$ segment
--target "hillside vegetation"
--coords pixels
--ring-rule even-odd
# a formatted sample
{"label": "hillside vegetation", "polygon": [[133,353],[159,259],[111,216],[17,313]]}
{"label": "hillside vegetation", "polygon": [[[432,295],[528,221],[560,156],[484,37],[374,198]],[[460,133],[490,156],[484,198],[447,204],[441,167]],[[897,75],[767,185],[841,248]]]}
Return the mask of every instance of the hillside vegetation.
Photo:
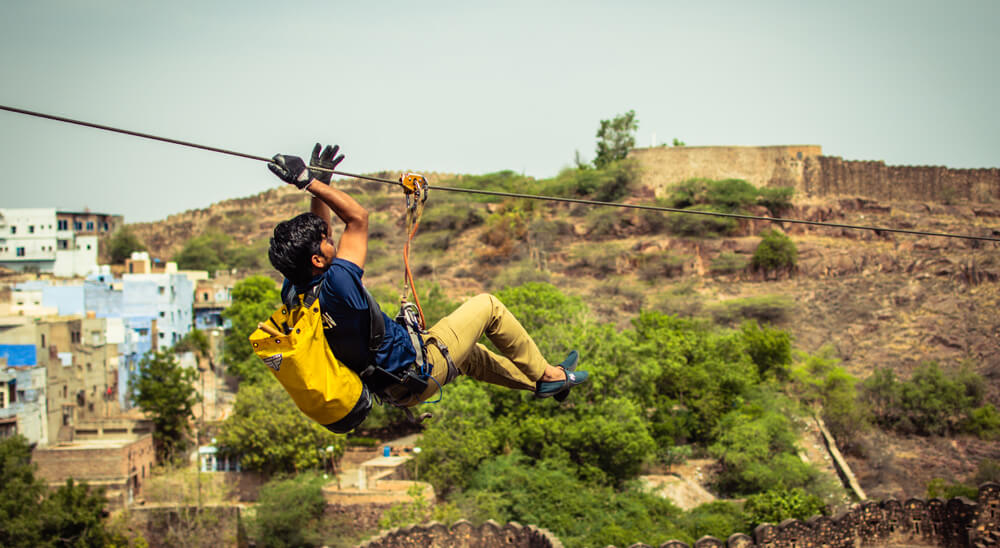
{"label": "hillside vegetation", "polygon": [[[465,380],[448,387],[423,438],[420,468],[458,514],[474,519],[514,520],[550,528],[570,546],[697,539],[702,534],[725,535],[765,519],[776,505],[811,513],[845,504],[845,493],[827,475],[798,458],[800,425],[814,412],[824,417],[868,494],[875,498],[925,496],[929,486],[967,485],[983,466],[999,459],[1000,351],[997,347],[1000,264],[993,243],[809,226],[489,197],[432,191],[413,252],[415,273],[434,317],[448,312],[455,303],[482,291],[497,292],[529,329],[551,362],[576,347],[594,380],[560,405]],[[1000,206],[977,204],[878,203],[855,196],[817,200],[795,197],[788,188],[757,188],[743,181],[683,180],[661,196],[635,184],[635,167],[627,161],[567,170],[552,179],[536,180],[509,171],[477,176],[434,175],[432,184],[825,221],[985,235],[1000,235]],[[266,260],[267,241],[274,223],[308,209],[307,195],[283,186],[261,194],[130,227],[156,258],[181,260],[182,267],[222,267],[274,276]],[[365,280],[389,310],[400,288],[403,198],[395,187],[355,181],[334,182],[371,210],[371,242]],[[662,471],[694,455],[716,462],[706,483],[721,498],[750,498],[746,506],[721,504],[686,513],[634,485],[639,473]],[[560,493],[580,493],[578,508],[562,508]],[[400,418],[384,413],[369,420],[375,425]]]}

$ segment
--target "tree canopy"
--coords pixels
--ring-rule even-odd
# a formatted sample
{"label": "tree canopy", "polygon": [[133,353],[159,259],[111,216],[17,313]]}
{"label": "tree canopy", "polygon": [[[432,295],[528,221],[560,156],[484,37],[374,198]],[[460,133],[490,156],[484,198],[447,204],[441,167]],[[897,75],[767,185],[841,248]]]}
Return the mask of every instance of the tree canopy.
{"label": "tree canopy", "polygon": [[196,370],[181,367],[172,351],[155,351],[144,356],[135,375],[131,378],[133,401],[150,415],[155,426],[154,437],[160,458],[170,460],[186,447],[186,436],[189,432],[194,406],[201,399],[194,386],[198,374]]}
{"label": "tree canopy", "polygon": [[221,453],[240,459],[243,469],[260,471],[267,475],[296,472],[311,469],[322,469],[331,459],[339,459],[344,449],[344,437],[335,435],[304,415],[277,381],[272,379],[261,383],[245,384],[240,387],[232,413],[221,425],[216,442]]}
{"label": "tree canopy", "polygon": [[596,156],[594,163],[597,168],[602,168],[614,162],[625,158],[630,150],[635,147],[635,138],[634,133],[638,128],[638,122],[634,110],[630,110],[609,120],[601,120],[596,135],[597,139]]}
{"label": "tree canopy", "polygon": [[257,327],[258,323],[266,320],[273,313],[280,302],[280,295],[278,287],[272,279],[262,276],[251,276],[236,283],[233,289],[231,305],[223,312],[223,316],[231,321],[232,326],[226,333],[224,343],[224,360],[230,373],[243,381],[260,382],[270,376],[263,364],[254,354],[248,338]]}

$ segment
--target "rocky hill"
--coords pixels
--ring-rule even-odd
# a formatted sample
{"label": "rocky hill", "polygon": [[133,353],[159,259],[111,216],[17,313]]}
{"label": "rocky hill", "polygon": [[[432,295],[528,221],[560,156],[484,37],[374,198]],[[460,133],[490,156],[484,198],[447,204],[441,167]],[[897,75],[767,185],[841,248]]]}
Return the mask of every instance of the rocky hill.
{"label": "rocky hill", "polygon": [[[795,348],[812,353],[828,346],[852,374],[863,379],[877,367],[891,367],[903,378],[925,361],[936,360],[945,368],[967,361],[986,379],[988,400],[1000,405],[1000,261],[997,243],[790,224],[781,227],[796,243],[800,258],[796,271],[760,273],[745,267],[770,222],[744,220],[729,236],[714,238],[683,238],[670,235],[664,224],[665,214],[561,204],[483,202],[466,196],[433,191],[413,251],[415,272],[422,283],[437,283],[454,300],[524,281],[547,280],[569,293],[584,296],[598,317],[625,326],[640,308],[708,317],[721,324],[734,324],[748,316],[772,322],[793,334]],[[1000,443],[971,439],[907,438],[874,432],[856,441],[851,463],[869,495],[876,498],[923,496],[925,483],[934,476],[964,481],[982,458],[1000,459]],[[273,224],[308,209],[308,196],[288,186],[174,215],[161,222],[131,225],[155,257],[168,260],[192,237],[215,229],[264,254]],[[878,200],[839,196],[795,201],[782,215],[789,218],[981,235],[1000,236],[1000,205],[975,203],[945,204]],[[403,197],[394,186],[341,180],[337,184],[355,195],[371,212],[371,247],[365,278],[370,287],[398,288],[402,278]],[[653,190],[638,188],[625,201],[649,201]]]}

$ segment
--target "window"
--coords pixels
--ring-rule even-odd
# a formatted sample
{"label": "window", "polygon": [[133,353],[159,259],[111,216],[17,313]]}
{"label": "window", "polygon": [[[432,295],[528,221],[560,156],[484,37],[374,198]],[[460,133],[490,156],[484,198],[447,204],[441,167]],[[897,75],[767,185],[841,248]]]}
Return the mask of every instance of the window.
{"label": "window", "polygon": [[28,232],[30,233],[34,233],[35,231],[35,226],[33,225],[29,225],[28,228]]}
{"label": "window", "polygon": [[87,244],[86,247],[87,250],[90,250],[91,249],[91,245],[89,244]]}
{"label": "window", "polygon": [[74,226],[74,230],[82,230],[83,226],[81,222],[77,221],[74,221],[73,226]]}
{"label": "window", "polygon": [[65,250],[69,248],[69,241],[64,239],[59,239],[57,243],[59,249]]}
{"label": "window", "polygon": [[94,222],[92,221],[88,221],[87,224],[87,231],[93,231],[94,229]]}
{"label": "window", "polygon": [[88,372],[91,371],[92,371],[92,364],[89,362],[86,363],[86,368]]}
{"label": "window", "polygon": [[164,339],[165,335],[163,332],[160,332],[159,334],[159,338],[162,339]]}
{"label": "window", "polygon": [[45,334],[41,334],[41,348],[45,348],[46,344],[46,339]]}
{"label": "window", "polygon": [[20,247],[16,248],[16,256],[19,257],[24,257],[25,255],[25,248],[23,247]]}
{"label": "window", "polygon": [[164,286],[160,286],[159,285],[158,290],[159,295],[164,295],[165,293],[165,288]]}
{"label": "window", "polygon": [[161,318],[165,318],[165,313],[164,311],[160,311],[159,313],[159,317]]}
{"label": "window", "polygon": [[81,342],[81,333],[78,331],[72,331],[71,334],[71,343],[72,343],[76,344]]}
{"label": "window", "polygon": [[57,221],[57,226],[60,231],[68,230],[68,221],[64,219]]}
{"label": "window", "polygon": [[104,222],[103,225],[103,231],[107,231],[109,230],[109,226],[107,222]]}
{"label": "window", "polygon": [[11,234],[16,234],[17,228],[16,226],[11,226]]}

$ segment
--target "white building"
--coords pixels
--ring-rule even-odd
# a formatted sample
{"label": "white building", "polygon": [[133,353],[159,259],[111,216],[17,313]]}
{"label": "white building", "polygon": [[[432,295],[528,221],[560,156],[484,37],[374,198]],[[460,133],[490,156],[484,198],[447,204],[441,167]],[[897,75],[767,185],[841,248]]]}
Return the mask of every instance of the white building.
{"label": "white building", "polygon": [[85,276],[97,269],[98,247],[98,235],[115,230],[122,221],[122,217],[90,212],[65,212],[50,208],[0,208],[0,265],[18,271],[33,271],[51,273],[60,277]]}

